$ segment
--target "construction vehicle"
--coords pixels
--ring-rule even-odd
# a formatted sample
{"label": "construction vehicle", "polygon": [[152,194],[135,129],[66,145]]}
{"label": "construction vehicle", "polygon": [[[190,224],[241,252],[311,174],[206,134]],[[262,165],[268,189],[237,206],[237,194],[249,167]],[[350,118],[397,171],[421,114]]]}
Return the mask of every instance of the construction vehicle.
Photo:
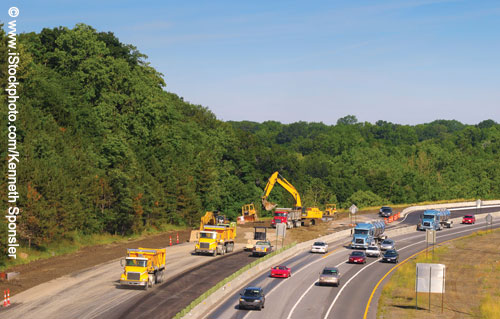
{"label": "construction vehicle", "polygon": [[371,245],[377,244],[381,241],[387,238],[384,234],[385,228],[385,223],[380,221],[376,221],[369,223],[359,223],[355,226],[354,231],[353,238],[351,244],[351,248],[361,248],[365,249]]}
{"label": "construction vehicle", "polygon": [[218,211],[207,211],[204,216],[201,217],[200,223],[199,230],[192,230],[190,236],[190,242],[196,242],[199,238],[200,231],[202,231],[203,230],[205,225],[212,225],[225,224],[229,223],[229,222],[224,215],[220,214],[220,212]]}
{"label": "construction vehicle", "polygon": [[304,210],[303,211],[301,215],[302,219],[306,219],[311,221],[313,225],[315,222],[323,217],[323,211],[319,210],[319,208],[315,207],[310,207],[312,208],[307,208]]}
{"label": "construction vehicle", "polygon": [[257,211],[256,211],[254,203],[250,203],[252,204],[247,204],[242,206],[242,212],[243,220],[246,222],[253,222],[258,221]]}
{"label": "construction vehicle", "polygon": [[442,230],[443,227],[451,228],[453,225],[453,221],[449,220],[451,215],[449,210],[436,210],[430,209],[432,210],[426,210],[421,217],[421,221],[417,224],[417,230],[424,230],[428,229],[437,230]]}
{"label": "construction vehicle", "polygon": [[273,218],[271,221],[271,226],[275,228],[277,223],[283,223],[287,225],[287,228],[300,227],[302,223],[302,210],[294,210],[290,208],[276,208],[274,212]]}
{"label": "construction vehicle", "polygon": [[336,204],[326,204],[325,209],[323,216],[328,217],[333,217],[337,216],[335,214],[337,213]]}
{"label": "construction vehicle", "polygon": [[200,231],[199,235],[199,239],[195,245],[195,254],[208,254],[213,256],[217,256],[217,254],[223,255],[230,252],[234,251],[234,247],[236,234],[236,224],[233,222],[229,224],[207,225],[204,226],[202,231]]}
{"label": "construction vehicle", "polygon": [[264,190],[264,193],[262,197],[262,204],[266,211],[270,211],[278,205],[267,201],[267,199],[275,184],[277,182],[294,197],[295,201],[295,205],[293,209],[298,210],[302,210],[302,204],[300,196],[298,192],[293,185],[289,182],[276,171],[271,176],[268,181]]}
{"label": "construction vehicle", "polygon": [[139,249],[127,249],[127,258],[121,260],[121,264],[124,269],[124,271],[120,279],[120,284],[123,286],[139,286],[146,290],[150,287],[154,287],[154,284],[162,282],[165,273],[166,257],[166,249],[137,248]]}
{"label": "construction vehicle", "polygon": [[254,228],[254,234],[253,239],[248,239],[245,249],[247,251],[252,251],[257,241],[265,241],[267,238],[267,227],[263,226],[257,226],[255,227]]}
{"label": "construction vehicle", "polygon": [[318,208],[303,208],[300,195],[293,185],[289,182],[276,171],[271,175],[265,188],[262,198],[262,205],[267,210],[271,210],[277,206],[277,205],[268,201],[267,199],[276,182],[279,184],[292,195],[295,200],[295,204],[293,208],[289,209],[280,208],[275,210],[271,225],[276,228],[276,223],[286,223],[288,228],[297,227],[310,224],[315,225],[318,220],[322,218],[323,214]]}

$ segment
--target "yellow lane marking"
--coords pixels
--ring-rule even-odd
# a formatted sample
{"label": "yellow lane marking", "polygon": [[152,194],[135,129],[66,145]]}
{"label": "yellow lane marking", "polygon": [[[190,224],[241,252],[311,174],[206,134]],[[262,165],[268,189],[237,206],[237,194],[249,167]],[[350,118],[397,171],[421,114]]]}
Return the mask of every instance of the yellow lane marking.
{"label": "yellow lane marking", "polygon": [[332,251],[331,251],[328,253],[322,256],[322,258],[325,258],[337,251],[342,248],[344,248],[343,245],[342,246],[337,248]]}
{"label": "yellow lane marking", "polygon": [[[368,311],[374,294],[383,280],[395,269],[407,262],[410,259],[424,252],[429,249],[429,251],[431,247],[429,247],[412,255],[396,265],[389,270],[378,282],[374,288],[370,296],[366,306],[364,314],[363,319],[367,318]],[[436,246],[439,246],[452,241],[466,237],[472,235],[470,234],[452,239],[436,244]]]}

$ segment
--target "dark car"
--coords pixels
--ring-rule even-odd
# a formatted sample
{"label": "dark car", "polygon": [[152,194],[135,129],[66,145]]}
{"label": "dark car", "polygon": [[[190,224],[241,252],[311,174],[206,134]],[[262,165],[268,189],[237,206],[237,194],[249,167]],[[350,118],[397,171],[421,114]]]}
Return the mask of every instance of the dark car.
{"label": "dark car", "polygon": [[388,217],[392,216],[393,212],[392,208],[390,207],[384,206],[380,208],[379,215],[382,217]]}
{"label": "dark car", "polygon": [[244,292],[240,294],[239,305],[239,309],[248,309],[252,308],[255,309],[260,310],[264,308],[265,300],[265,296],[262,287],[246,287]]}
{"label": "dark car", "polygon": [[384,262],[391,262],[398,263],[399,255],[399,253],[394,249],[388,249],[384,254],[382,260]]}
{"label": "dark car", "polygon": [[362,264],[366,263],[366,255],[364,251],[354,251],[350,254],[349,259],[349,263],[362,263]]}

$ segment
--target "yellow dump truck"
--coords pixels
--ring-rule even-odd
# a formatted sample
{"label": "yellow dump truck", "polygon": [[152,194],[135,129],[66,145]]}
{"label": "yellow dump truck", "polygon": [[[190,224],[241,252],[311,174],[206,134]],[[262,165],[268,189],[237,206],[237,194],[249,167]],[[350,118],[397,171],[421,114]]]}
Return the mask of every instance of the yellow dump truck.
{"label": "yellow dump truck", "polygon": [[234,249],[234,242],[236,235],[236,223],[229,223],[231,224],[219,225],[205,225],[202,231],[200,231],[199,238],[195,246],[195,254],[208,254],[214,256],[218,254],[223,255],[226,253],[231,253]]}
{"label": "yellow dump truck", "polygon": [[123,286],[139,286],[146,290],[150,287],[154,287],[154,284],[162,282],[165,273],[166,257],[166,249],[137,248],[139,249],[127,249],[127,257],[121,261],[122,267],[124,267],[124,271],[120,279],[120,284]]}

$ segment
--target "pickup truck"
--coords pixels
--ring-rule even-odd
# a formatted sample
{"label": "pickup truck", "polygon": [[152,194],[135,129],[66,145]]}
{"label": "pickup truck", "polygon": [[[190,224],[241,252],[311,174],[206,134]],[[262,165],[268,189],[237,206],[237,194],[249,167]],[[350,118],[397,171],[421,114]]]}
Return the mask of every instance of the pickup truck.
{"label": "pickup truck", "polygon": [[258,241],[255,245],[252,251],[252,256],[256,256],[261,257],[266,255],[272,252],[272,250],[273,246],[272,246],[270,241]]}

